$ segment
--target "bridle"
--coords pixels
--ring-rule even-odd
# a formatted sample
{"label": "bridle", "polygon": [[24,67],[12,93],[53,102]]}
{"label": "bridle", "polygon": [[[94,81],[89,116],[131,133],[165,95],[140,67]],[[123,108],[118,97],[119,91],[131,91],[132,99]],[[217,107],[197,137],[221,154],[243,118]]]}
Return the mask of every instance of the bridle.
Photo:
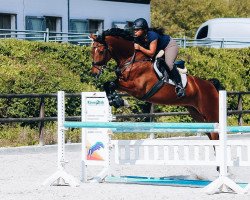
{"label": "bridle", "polygon": [[98,45],[94,46],[91,47],[95,50],[100,47],[103,46],[105,47],[103,52],[104,56],[103,55],[103,60],[95,61],[92,62],[92,67],[96,68],[99,72],[97,76],[98,77],[102,74],[104,69],[107,68],[107,61],[108,57],[107,59],[108,54],[112,54],[111,53],[107,44],[103,44],[99,43]]}

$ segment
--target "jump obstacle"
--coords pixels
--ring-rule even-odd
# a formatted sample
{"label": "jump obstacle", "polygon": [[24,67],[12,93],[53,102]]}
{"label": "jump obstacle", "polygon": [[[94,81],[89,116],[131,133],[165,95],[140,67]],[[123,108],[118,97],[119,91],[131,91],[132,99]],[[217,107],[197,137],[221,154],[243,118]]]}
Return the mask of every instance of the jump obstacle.
{"label": "jump obstacle", "polygon": [[[102,165],[103,169],[97,176],[93,178],[93,181],[100,182],[106,178],[107,182],[147,183],[149,184],[153,182],[158,183],[165,181],[163,180],[152,179],[147,180],[140,177],[110,177],[110,139],[109,135],[110,131],[115,132],[144,132],[148,133],[157,132],[219,132],[220,136],[220,140],[163,140],[124,140],[111,141],[115,149],[115,163],[120,164],[133,165],[137,164],[158,165],[183,165],[220,166],[219,176],[214,182],[207,181],[202,182],[206,193],[212,194],[219,191],[220,192],[225,188],[229,188],[237,193],[247,193],[250,187],[250,184],[241,185],[228,178],[227,166],[250,166],[250,140],[227,140],[227,132],[250,132],[250,126],[227,126],[227,118],[226,91],[220,91],[219,96],[219,123],[158,123],[126,122],[110,122],[112,119],[111,109],[108,104],[109,103],[104,92],[98,93],[82,93],[82,122],[71,122],[65,121],[65,96],[63,91],[58,91],[58,168],[57,172],[47,179],[43,185],[65,185],[65,183],[71,186],[77,186],[80,184],[78,180],[65,171],[65,142],[64,133],[67,128],[82,128],[82,164],[81,181],[87,182],[87,165]],[[101,143],[96,143],[93,147],[97,150],[102,149],[103,153],[104,160],[98,161],[88,159],[88,153],[91,152],[88,148],[87,139],[87,135],[92,135],[95,133],[102,135],[104,146],[97,145]],[[170,185],[182,185],[180,180],[165,180]],[[202,185],[198,180],[194,180],[193,185]],[[188,180],[182,180],[182,183],[189,184]],[[216,153],[214,155],[214,148]]]}

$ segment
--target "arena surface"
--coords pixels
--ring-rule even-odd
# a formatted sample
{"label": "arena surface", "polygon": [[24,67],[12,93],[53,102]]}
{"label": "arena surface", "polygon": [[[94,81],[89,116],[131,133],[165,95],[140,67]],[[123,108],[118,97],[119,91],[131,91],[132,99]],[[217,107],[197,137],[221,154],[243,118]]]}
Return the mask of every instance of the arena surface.
{"label": "arena surface", "polygon": [[[212,195],[208,195],[204,193],[202,188],[179,187],[131,184],[98,183],[83,183],[78,187],[73,188],[66,186],[42,186],[42,183],[57,170],[57,145],[38,147],[0,148],[0,158],[1,162],[0,169],[0,200],[7,200],[78,200],[82,199],[99,200],[147,200],[160,199],[165,200],[169,199],[178,200],[199,200],[203,199],[210,200],[230,200],[234,199],[239,200],[250,200],[250,193],[242,195],[230,193],[223,193]],[[217,178],[218,173],[214,167],[169,166],[122,166],[114,165],[111,173],[117,176],[122,175],[128,175],[175,178],[192,179],[213,180]],[[80,149],[80,144],[68,144],[66,147],[66,159],[70,162],[66,166],[66,171],[80,180],[80,162],[81,158]],[[230,178],[238,182],[250,182],[250,167],[239,167],[235,168],[229,168]],[[89,176],[93,176],[100,171],[100,167],[89,167]],[[238,135],[237,138],[247,139],[246,136]]]}

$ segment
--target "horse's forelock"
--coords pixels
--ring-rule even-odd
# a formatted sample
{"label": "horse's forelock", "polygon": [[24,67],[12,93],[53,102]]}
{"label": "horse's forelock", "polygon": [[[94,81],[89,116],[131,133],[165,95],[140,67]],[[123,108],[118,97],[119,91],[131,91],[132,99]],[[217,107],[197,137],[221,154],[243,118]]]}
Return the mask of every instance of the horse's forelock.
{"label": "horse's forelock", "polygon": [[107,36],[120,37],[124,39],[125,40],[130,41],[134,41],[134,39],[132,35],[127,31],[119,28],[113,28],[106,30],[100,35],[98,35],[94,41],[106,45],[106,41],[105,40]]}
{"label": "horse's forelock", "polygon": [[102,35],[98,35],[96,39],[94,40],[97,42],[102,43],[100,44],[105,44],[105,37]]}

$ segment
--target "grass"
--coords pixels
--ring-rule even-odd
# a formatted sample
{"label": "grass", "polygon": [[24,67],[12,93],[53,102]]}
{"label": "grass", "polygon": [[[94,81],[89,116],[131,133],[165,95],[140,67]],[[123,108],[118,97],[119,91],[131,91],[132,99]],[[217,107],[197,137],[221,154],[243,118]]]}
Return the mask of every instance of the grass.
{"label": "grass", "polygon": [[10,126],[12,125],[8,125],[6,126],[2,126],[0,129],[0,146],[3,147],[11,147],[33,145],[38,144],[39,138],[37,137],[39,137],[36,130],[28,127],[22,127],[18,125]]}

